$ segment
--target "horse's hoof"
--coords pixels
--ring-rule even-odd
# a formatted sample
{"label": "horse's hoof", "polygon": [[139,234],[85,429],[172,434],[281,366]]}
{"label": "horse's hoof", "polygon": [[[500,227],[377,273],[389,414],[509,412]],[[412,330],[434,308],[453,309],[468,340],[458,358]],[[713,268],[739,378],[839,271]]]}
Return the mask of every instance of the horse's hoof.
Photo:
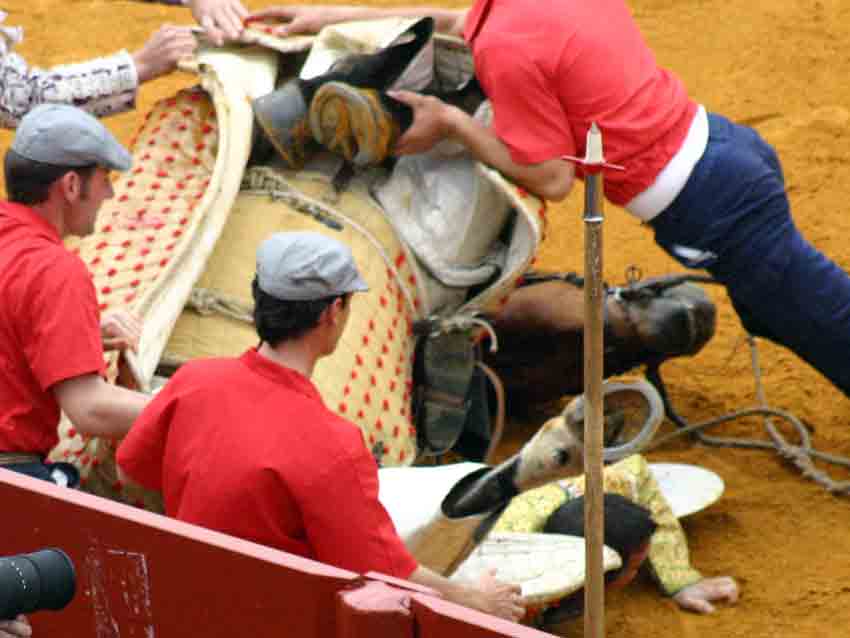
{"label": "horse's hoof", "polygon": [[376,90],[360,88],[340,82],[328,82],[317,91],[310,105],[309,114],[310,129],[315,140],[324,147],[358,166],[375,166],[384,161],[391,151],[401,133],[401,126],[388,105],[389,98]]}
{"label": "horse's hoof", "polygon": [[643,348],[654,354],[670,357],[697,354],[714,335],[716,324],[716,308],[702,288],[687,282],[658,291],[637,295],[624,295],[621,288],[611,291],[623,312],[624,319]]}
{"label": "horse's hoof", "polygon": [[265,135],[265,139],[271,143],[289,168],[296,170],[303,167],[315,143],[310,136],[307,98],[304,93],[303,83],[297,80],[288,82],[273,92],[253,100],[252,107],[256,122]]}

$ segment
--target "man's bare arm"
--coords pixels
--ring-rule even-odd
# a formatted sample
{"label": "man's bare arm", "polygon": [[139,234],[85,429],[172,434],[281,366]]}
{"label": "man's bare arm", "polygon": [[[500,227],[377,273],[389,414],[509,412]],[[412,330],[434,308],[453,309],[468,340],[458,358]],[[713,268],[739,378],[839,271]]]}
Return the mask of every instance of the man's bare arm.
{"label": "man's bare arm", "polygon": [[390,92],[391,96],[409,105],[414,110],[414,122],[399,140],[395,148],[395,153],[401,155],[425,152],[444,139],[452,139],[464,145],[475,158],[500,172],[519,185],[547,200],[560,201],[568,195],[572,187],[575,175],[573,165],[566,160],[554,159],[535,164],[518,164],[514,162],[506,145],[486,126],[460,109],[445,103],[436,98],[405,91]]}
{"label": "man's bare arm", "polygon": [[514,621],[520,620],[525,615],[525,609],[521,599],[521,588],[516,585],[507,584],[497,580],[492,572],[484,574],[478,584],[464,583],[450,580],[431,570],[420,565],[407,580],[430,588],[440,593],[448,600],[490,614]]}
{"label": "man's bare arm", "polygon": [[325,26],[347,21],[391,17],[418,17],[431,16],[435,18],[437,31],[451,35],[461,36],[466,14],[466,10],[451,10],[435,8],[406,7],[390,8],[375,8],[355,6],[328,6],[318,5],[274,6],[249,14],[241,0],[188,0],[188,4],[198,22],[216,44],[239,39],[245,21],[268,19],[287,21],[273,32],[279,36],[316,33]]}
{"label": "man's bare arm", "polygon": [[400,7],[380,8],[349,5],[337,6],[311,5],[298,5],[294,6],[275,6],[251,14],[247,20],[271,19],[287,21],[274,32],[280,36],[297,34],[316,33],[326,26],[349,21],[396,17],[415,18],[431,16],[435,19],[435,27],[438,32],[461,37],[467,10],[454,10],[429,7]]}
{"label": "man's bare arm", "polygon": [[101,377],[95,374],[88,374],[65,380],[54,385],[52,389],[62,410],[81,433],[93,436],[102,436],[112,438],[120,438],[124,436],[150,399],[147,395],[108,383]]}

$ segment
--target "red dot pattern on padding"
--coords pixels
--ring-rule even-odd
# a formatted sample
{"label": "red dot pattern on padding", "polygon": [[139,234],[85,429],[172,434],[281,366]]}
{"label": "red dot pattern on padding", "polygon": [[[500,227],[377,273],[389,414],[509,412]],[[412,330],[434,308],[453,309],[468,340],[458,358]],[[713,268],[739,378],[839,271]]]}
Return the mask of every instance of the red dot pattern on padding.
{"label": "red dot pattern on padding", "polygon": [[80,254],[92,272],[102,311],[124,309],[139,301],[162,274],[171,254],[182,241],[187,241],[190,235],[187,230],[200,214],[195,190],[187,187],[189,183],[208,184],[212,174],[218,142],[217,128],[210,97],[200,89],[190,89],[157,104],[137,134],[133,168],[128,175],[120,176],[114,184],[116,198],[105,203],[94,234],[79,243]]}
{"label": "red dot pattern on padding", "polygon": [[[133,168],[114,182],[115,197],[103,204],[94,234],[78,242],[74,248],[91,271],[101,313],[120,309],[132,311],[164,274],[173,257],[192,236],[192,230],[207,207],[197,205],[211,179],[218,147],[218,127],[210,96],[199,88],[183,90],[173,98],[160,101],[146,117],[133,143]],[[64,418],[59,428],[60,442],[50,458],[65,460],[77,466],[88,491],[157,511],[162,508],[158,495],[120,483],[115,476],[114,443],[108,440],[81,436]],[[117,377],[117,357],[107,356],[107,375],[111,380]]]}
{"label": "red dot pattern on padding", "polygon": [[[325,372],[321,361],[314,376],[327,405],[342,416],[355,422],[363,431],[364,441],[371,451],[379,453],[382,466],[407,465],[416,459],[416,430],[411,422],[412,376],[415,341],[412,335],[412,323],[419,316],[416,310],[417,288],[412,283],[417,279],[399,243],[390,255],[389,265],[366,247],[354,251],[358,258],[358,265],[370,288],[368,292],[354,295],[348,326]],[[342,241],[360,242],[361,238],[347,235]],[[329,379],[323,382],[322,375],[327,374]]]}

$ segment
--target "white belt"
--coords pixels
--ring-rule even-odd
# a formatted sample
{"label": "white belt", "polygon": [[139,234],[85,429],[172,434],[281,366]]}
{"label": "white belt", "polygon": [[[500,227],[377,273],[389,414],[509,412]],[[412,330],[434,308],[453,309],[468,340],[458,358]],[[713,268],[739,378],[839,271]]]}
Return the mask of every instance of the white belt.
{"label": "white belt", "polygon": [[627,210],[645,222],[649,221],[666,209],[683,189],[695,166],[702,156],[707,145],[709,132],[707,113],[701,104],[692,121],[685,139],[681,147],[662,170],[651,185],[624,206]]}

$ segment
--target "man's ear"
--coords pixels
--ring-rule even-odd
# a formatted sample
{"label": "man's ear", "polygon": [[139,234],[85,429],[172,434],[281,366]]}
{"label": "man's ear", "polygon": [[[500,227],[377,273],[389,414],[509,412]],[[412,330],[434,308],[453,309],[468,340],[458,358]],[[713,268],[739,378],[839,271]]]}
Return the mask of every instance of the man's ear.
{"label": "man's ear", "polygon": [[335,299],[332,303],[327,306],[322,312],[319,318],[319,324],[326,324],[332,326],[337,324],[341,308],[338,304],[339,299]]}
{"label": "man's ear", "polygon": [[82,186],[80,174],[74,171],[68,171],[58,180],[55,185],[64,199],[71,202],[77,201],[80,197]]}
{"label": "man's ear", "polygon": [[327,310],[329,318],[335,326],[341,319],[344,309],[344,301],[343,297],[337,297],[329,306]]}

